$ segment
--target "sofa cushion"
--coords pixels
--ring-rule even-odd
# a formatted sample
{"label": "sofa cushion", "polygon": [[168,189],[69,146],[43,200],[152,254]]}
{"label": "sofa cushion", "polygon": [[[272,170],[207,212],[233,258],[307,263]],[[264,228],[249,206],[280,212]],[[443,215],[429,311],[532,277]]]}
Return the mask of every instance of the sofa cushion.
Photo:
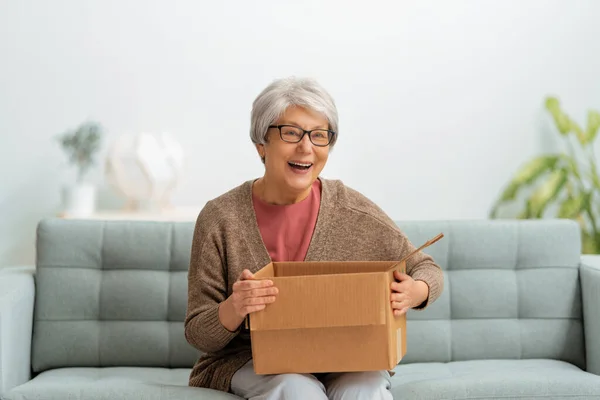
{"label": "sofa cushion", "polygon": [[122,399],[127,400],[141,399],[146,400],[192,399],[197,400],[239,400],[238,396],[208,389],[191,387],[187,386],[190,370],[186,368],[174,369],[138,367],[134,368],[124,367],[114,367],[110,368],[64,368],[46,371],[40,374],[30,381],[12,390],[4,396],[2,400],[63,400],[67,399],[112,400]]}
{"label": "sofa cushion", "polygon": [[426,250],[444,269],[445,283],[444,290],[439,299],[424,311],[410,311],[407,315],[407,353],[401,363],[444,362],[495,359],[554,359],[567,362],[585,370],[585,345],[582,314],[581,288],[579,275],[580,255],[580,229],[575,221],[550,219],[546,220],[436,221],[406,221],[397,223],[414,244],[423,243],[441,231],[446,237]]}
{"label": "sofa cushion", "polygon": [[[395,399],[411,400],[416,399],[492,399],[501,398],[522,399],[534,397],[541,399],[557,398],[586,399],[597,398],[600,391],[600,378],[565,362],[550,360],[480,360],[446,363],[416,363],[396,366],[392,382],[392,392]],[[84,393],[86,399],[158,399],[231,400],[240,398],[233,395],[206,389],[187,387],[190,369],[182,369],[113,367],[109,368],[64,368],[43,372],[32,380],[10,391],[3,399],[8,400],[24,400],[28,399],[51,400],[78,398]]]}
{"label": "sofa cushion", "polygon": [[118,221],[98,221],[49,219],[40,222],[37,234],[36,288],[34,324],[32,347],[32,370],[36,372],[65,367],[105,367],[120,366],[178,368],[190,368],[201,354],[185,340],[183,323],[187,302],[187,274],[194,224],[186,222]]}
{"label": "sofa cushion", "polygon": [[396,366],[396,373],[392,378],[392,390],[394,398],[406,400],[425,399],[429,400],[444,399],[524,399],[528,398],[545,399],[597,399],[600,392],[600,377],[586,372],[571,364],[561,361],[540,359],[530,360],[489,360],[461,361],[446,363],[416,363]]}

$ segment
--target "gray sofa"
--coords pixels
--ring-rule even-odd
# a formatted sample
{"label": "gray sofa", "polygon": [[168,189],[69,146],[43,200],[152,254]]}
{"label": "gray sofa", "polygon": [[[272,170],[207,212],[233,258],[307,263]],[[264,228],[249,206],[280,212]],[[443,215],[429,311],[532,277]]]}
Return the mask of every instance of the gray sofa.
{"label": "gray sofa", "polygon": [[[186,308],[186,280],[193,223],[94,221],[50,219],[39,222],[37,234],[37,267],[35,271],[3,269],[0,273],[0,397],[4,400],[41,399],[236,399],[233,395],[187,386],[188,373],[199,353],[185,342],[182,323]],[[569,220],[497,221],[412,221],[398,223],[416,245],[443,231],[445,238],[427,250],[445,270],[446,285],[440,299],[426,311],[408,313],[408,351],[392,378],[395,399],[599,399],[600,391],[600,267],[581,265],[578,225]]]}

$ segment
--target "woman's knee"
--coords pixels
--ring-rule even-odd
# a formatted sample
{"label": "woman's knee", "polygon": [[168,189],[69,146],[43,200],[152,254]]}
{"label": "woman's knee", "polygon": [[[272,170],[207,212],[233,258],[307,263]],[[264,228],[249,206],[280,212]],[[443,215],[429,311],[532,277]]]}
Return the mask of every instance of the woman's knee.
{"label": "woman's knee", "polygon": [[306,374],[280,374],[272,376],[271,385],[270,385],[273,390],[286,395],[286,398],[290,398],[297,393],[300,395],[305,394],[310,394],[313,396],[305,398],[325,399],[325,388],[322,382],[321,382],[312,375]]}
{"label": "woman's knee", "polygon": [[385,400],[394,398],[390,391],[391,387],[389,374],[385,371],[375,371],[371,372],[364,372],[332,374],[327,381],[327,394],[330,399],[334,400],[350,398],[358,400],[369,399]]}

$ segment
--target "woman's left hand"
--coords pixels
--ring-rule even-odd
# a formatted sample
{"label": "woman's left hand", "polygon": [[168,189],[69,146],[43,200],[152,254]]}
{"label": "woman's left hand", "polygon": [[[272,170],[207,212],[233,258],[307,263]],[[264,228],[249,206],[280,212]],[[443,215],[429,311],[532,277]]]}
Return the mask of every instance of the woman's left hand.
{"label": "woman's left hand", "polygon": [[391,303],[394,315],[396,316],[400,316],[407,312],[411,308],[418,306],[424,302],[428,298],[429,292],[429,287],[424,281],[416,281],[410,276],[404,273],[398,271],[394,271],[394,277],[399,281],[391,283]]}

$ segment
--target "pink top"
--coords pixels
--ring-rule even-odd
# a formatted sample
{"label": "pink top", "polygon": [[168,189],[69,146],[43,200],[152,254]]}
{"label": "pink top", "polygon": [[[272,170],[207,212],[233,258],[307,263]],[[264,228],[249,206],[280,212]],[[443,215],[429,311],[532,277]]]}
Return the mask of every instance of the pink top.
{"label": "pink top", "polygon": [[321,189],[320,179],[316,179],[313,184],[309,196],[300,202],[288,205],[274,205],[265,202],[253,194],[253,203],[261,236],[273,262],[292,261],[304,261],[312,236],[316,222],[320,205]]}

